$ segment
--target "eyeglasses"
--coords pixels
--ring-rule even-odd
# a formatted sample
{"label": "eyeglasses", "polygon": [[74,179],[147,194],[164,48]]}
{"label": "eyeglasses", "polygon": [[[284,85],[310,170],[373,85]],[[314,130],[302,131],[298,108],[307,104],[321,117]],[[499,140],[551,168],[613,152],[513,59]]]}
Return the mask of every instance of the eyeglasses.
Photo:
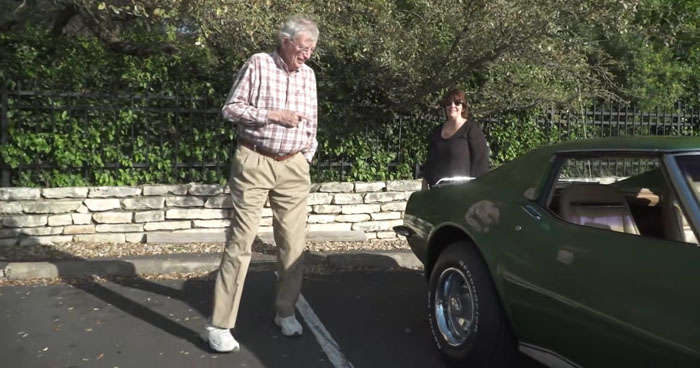
{"label": "eyeglasses", "polygon": [[307,54],[307,53],[310,54],[314,52],[315,50],[315,45],[314,47],[304,46],[301,45],[294,40],[293,39],[289,39],[296,47],[300,53]]}
{"label": "eyeglasses", "polygon": [[460,106],[464,104],[464,102],[462,101],[457,100],[454,100],[446,102],[445,106],[449,106],[455,104],[453,105]]}

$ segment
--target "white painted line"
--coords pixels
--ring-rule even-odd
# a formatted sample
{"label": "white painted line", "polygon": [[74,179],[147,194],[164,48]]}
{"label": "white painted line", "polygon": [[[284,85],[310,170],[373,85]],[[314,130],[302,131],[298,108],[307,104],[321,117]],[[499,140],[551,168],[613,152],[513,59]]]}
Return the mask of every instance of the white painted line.
{"label": "white painted line", "polygon": [[[310,305],[301,293],[300,294],[295,306],[311,331],[319,344],[335,368],[353,368],[353,366],[345,357],[336,341],[332,337],[328,331],[312,309]],[[277,278],[279,276],[276,270],[274,273]]]}
{"label": "white painted line", "polygon": [[301,293],[296,303],[296,307],[315,337],[319,344],[335,368],[352,368],[353,366],[345,357],[343,353],[341,352],[338,344],[332,337],[310,306]]}

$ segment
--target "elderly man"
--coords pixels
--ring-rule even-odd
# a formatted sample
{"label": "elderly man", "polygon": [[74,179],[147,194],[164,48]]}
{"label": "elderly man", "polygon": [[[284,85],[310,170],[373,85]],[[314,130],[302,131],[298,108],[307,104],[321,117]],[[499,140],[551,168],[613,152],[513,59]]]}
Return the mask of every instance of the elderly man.
{"label": "elderly man", "polygon": [[233,158],[229,185],[233,202],[230,227],[214,290],[212,316],[206,327],[206,337],[211,348],[218,352],[239,351],[239,344],[229,332],[235,325],[245,278],[251,258],[251,248],[257,232],[263,206],[268,198],[273,214],[274,238],[278,248],[278,277],[274,321],[285,337],[302,335],[302,327],[295,317],[294,306],[300,293],[303,273],[303,258],[308,195],[310,185],[309,166],[317,147],[317,100],[315,72],[305,64],[314,51],[319,34],[316,24],[305,17],[294,17],[284,23],[279,33],[279,42],[276,52],[254,54],[238,72],[229,95],[222,109],[224,118],[238,124],[238,145]]}

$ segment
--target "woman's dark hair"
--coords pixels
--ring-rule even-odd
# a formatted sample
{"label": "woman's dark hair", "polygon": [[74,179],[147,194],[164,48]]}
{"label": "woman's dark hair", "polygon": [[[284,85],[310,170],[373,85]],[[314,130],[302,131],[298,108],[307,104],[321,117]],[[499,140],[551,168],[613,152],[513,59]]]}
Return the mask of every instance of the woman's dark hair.
{"label": "woman's dark hair", "polygon": [[442,106],[444,107],[450,104],[454,101],[461,102],[463,107],[461,114],[463,118],[467,119],[469,112],[469,106],[466,99],[465,93],[461,89],[457,88],[453,88],[447,92],[444,96],[442,100]]}

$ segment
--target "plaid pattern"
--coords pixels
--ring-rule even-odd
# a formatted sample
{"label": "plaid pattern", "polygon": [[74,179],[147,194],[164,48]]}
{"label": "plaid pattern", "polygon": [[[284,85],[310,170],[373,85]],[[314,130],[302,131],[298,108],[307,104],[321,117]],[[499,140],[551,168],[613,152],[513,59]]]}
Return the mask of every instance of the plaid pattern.
{"label": "plaid pattern", "polygon": [[[224,119],[237,123],[239,137],[259,146],[266,151],[275,153],[288,154],[301,151],[307,161],[311,162],[318,145],[316,137],[317,127],[317,98],[315,72],[308,66],[303,64],[297,71],[289,73],[285,63],[276,51],[272,53],[259,53],[251,56],[238,73],[228,97],[222,109]],[[290,128],[267,121],[269,111],[289,109],[305,117],[296,128]]]}

